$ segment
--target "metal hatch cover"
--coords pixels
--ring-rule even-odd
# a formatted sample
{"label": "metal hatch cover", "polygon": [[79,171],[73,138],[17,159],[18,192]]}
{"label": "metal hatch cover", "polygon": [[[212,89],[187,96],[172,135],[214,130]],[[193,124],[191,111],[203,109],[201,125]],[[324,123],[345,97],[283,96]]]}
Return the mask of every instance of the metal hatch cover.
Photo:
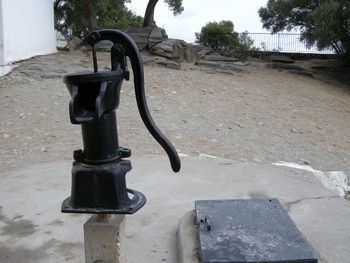
{"label": "metal hatch cover", "polygon": [[277,199],[252,199],[248,200],[203,200],[195,202],[195,206],[200,245],[200,257],[202,263],[293,263],[318,263],[317,259],[310,246]]}

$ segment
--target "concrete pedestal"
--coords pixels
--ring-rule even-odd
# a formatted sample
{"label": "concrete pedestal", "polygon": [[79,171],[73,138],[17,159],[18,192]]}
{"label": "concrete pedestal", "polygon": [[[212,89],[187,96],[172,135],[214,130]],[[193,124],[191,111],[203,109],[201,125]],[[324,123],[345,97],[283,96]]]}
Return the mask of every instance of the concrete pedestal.
{"label": "concrete pedestal", "polygon": [[126,263],[125,252],[125,215],[93,215],[84,225],[84,232],[85,254],[85,263]]}

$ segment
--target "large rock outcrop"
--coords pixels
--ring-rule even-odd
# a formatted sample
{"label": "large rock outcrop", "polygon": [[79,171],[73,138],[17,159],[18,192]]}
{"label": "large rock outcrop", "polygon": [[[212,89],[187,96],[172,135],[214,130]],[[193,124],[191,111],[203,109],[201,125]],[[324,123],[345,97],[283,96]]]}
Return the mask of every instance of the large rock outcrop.
{"label": "large rock outcrop", "polygon": [[[140,50],[149,49],[167,39],[167,36],[164,29],[158,28],[156,27],[152,28],[144,27],[140,27],[142,28],[126,29],[119,29],[122,31],[128,34],[136,43]],[[96,50],[105,51],[110,51],[112,44],[110,41],[100,41],[96,46]]]}
{"label": "large rock outcrop", "polygon": [[194,62],[198,60],[198,55],[191,44],[189,44],[182,40],[174,39],[167,39],[156,45],[151,48],[150,51],[152,54],[174,60],[178,60],[190,62]]}

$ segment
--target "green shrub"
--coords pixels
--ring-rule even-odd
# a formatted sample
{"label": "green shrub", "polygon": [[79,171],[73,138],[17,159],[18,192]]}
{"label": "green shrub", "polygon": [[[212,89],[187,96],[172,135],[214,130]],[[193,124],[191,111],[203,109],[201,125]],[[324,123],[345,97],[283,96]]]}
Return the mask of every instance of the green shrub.
{"label": "green shrub", "polygon": [[196,33],[196,43],[198,43],[211,48],[215,50],[250,50],[253,45],[253,41],[248,35],[247,31],[241,34],[234,31],[234,25],[232,21],[224,20],[220,22],[210,22],[206,24],[206,25],[202,27],[201,32]]}

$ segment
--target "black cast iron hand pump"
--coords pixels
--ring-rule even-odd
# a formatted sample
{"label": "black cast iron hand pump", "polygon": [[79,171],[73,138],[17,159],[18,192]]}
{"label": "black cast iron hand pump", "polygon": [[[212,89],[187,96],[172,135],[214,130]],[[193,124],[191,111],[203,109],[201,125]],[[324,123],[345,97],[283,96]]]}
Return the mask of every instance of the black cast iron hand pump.
{"label": "black cast iron hand pump", "polygon": [[[146,101],[144,89],[144,78],[142,60],[135,42],[126,34],[117,30],[104,29],[94,31],[87,36],[85,41],[91,45],[92,49],[94,68],[94,72],[86,73],[69,74],[64,76],[64,80],[72,97],[69,104],[70,119],[73,124],[81,124],[84,149],[75,151],[72,172],[72,186],[71,197],[66,199],[62,205],[62,212],[83,213],[116,214],[132,214],[142,207],[146,203],[146,198],[142,193],[126,188],[125,176],[127,172],[131,170],[131,162],[123,159],[131,156],[131,150],[119,146],[116,121],[116,110],[119,104],[121,86],[123,79],[129,80],[129,74],[126,57],[129,57],[134,75],[134,82],[136,98],[139,111],[144,124],[152,135],[164,149],[169,157],[172,169],[177,173],[180,169],[180,160],[174,147],[170,142],[161,132],[155,124],[150,114]],[[103,40],[109,40],[113,42],[111,50],[111,71],[98,71],[96,53],[94,48],[95,44]],[[129,198],[128,193],[134,196]]]}

